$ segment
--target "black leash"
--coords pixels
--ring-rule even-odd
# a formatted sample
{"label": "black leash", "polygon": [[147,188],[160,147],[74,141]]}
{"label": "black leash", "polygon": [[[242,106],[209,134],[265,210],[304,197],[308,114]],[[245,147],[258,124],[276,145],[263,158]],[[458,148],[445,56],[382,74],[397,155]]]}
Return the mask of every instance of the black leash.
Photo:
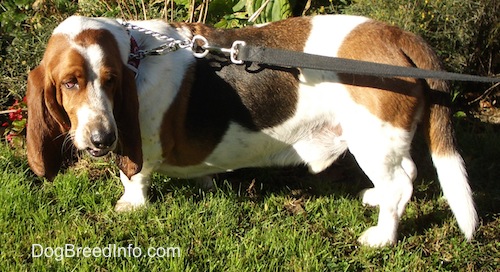
{"label": "black leash", "polygon": [[403,77],[435,79],[447,80],[495,83],[500,82],[500,78],[487,77],[465,74],[454,73],[445,71],[427,70],[418,68],[397,66],[335,57],[329,57],[299,52],[270,48],[251,46],[240,43],[236,47],[234,51],[236,60],[240,62],[253,62],[283,67],[293,67],[332,71],[340,73],[366,75],[384,77]]}

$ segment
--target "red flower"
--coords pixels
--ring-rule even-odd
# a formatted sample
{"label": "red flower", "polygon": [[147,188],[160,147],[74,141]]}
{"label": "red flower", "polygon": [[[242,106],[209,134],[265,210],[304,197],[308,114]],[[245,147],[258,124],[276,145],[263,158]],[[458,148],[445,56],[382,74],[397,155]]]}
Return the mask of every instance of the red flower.
{"label": "red flower", "polygon": [[9,118],[11,121],[22,120],[23,118],[22,109],[18,108],[20,109],[16,109],[14,112],[10,112],[9,114]]}

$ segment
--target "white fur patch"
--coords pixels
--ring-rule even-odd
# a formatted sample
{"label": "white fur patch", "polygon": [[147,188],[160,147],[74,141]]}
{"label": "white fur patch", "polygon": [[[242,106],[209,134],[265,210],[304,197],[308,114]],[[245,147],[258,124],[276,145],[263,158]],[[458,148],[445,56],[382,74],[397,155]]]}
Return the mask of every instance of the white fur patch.
{"label": "white fur patch", "polygon": [[89,120],[91,119],[92,112],[88,106],[86,105],[82,105],[77,111],[77,115],[78,123],[74,131],[74,144],[79,150],[85,149],[90,146],[90,144],[86,136],[87,134],[86,128],[87,128]]}
{"label": "white fur patch", "polygon": [[468,182],[467,175],[463,160],[460,155],[457,153],[443,157],[434,155],[432,157],[444,195],[452,210],[462,231],[465,235],[467,239],[471,239],[478,224],[478,220],[472,196],[472,192]]}
{"label": "white fur patch", "polygon": [[359,16],[336,15],[334,16],[319,16],[313,17],[311,22],[313,27],[312,28],[307,42],[305,47],[304,52],[308,53],[334,57],[337,56],[337,52],[345,38],[352,30],[361,24],[371,20],[367,18]]}
{"label": "white fur patch", "polygon": [[120,179],[124,187],[124,193],[120,199],[117,203],[115,207],[115,211],[120,212],[132,211],[143,206],[147,203],[147,195],[149,188],[149,176],[146,176],[140,173],[135,175],[130,179],[120,170]]}

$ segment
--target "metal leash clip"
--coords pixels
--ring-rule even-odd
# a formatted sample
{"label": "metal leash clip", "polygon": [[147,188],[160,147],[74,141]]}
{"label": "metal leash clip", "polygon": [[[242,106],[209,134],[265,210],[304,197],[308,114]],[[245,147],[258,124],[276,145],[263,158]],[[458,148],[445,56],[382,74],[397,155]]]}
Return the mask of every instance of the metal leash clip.
{"label": "metal leash clip", "polygon": [[[195,35],[192,40],[191,44],[192,46],[193,55],[197,58],[205,58],[210,51],[215,51],[229,54],[231,62],[235,64],[243,64],[243,61],[237,59],[238,54],[239,50],[239,46],[244,46],[247,44],[243,41],[238,40],[233,42],[231,48],[223,48],[214,46],[210,46],[207,39],[200,35]],[[199,48],[203,49],[203,51],[199,52]]]}

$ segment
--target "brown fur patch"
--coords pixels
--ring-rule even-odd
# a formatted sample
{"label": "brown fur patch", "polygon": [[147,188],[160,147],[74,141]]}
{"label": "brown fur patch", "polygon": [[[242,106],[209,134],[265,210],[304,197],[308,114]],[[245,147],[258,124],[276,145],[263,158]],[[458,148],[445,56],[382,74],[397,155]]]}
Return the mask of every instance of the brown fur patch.
{"label": "brown fur patch", "polygon": [[[423,104],[423,92],[426,88],[425,81],[409,78],[383,78],[371,76],[354,75],[340,74],[341,82],[345,83],[352,97],[355,102],[364,106],[372,113],[384,121],[388,122],[397,127],[409,130],[415,122],[415,118],[420,108]],[[399,29],[379,22],[370,21],[359,26],[350,33],[346,38],[339,49],[338,56],[344,58],[354,59],[403,66],[415,66],[411,58],[404,53],[399,46],[399,40],[410,34]]]}
{"label": "brown fur patch", "polygon": [[60,53],[66,51],[68,44],[66,38],[60,35],[56,35],[51,38],[48,45],[41,64],[31,71],[28,76],[27,92],[29,121],[27,127],[27,152],[29,165],[38,176],[42,176],[52,180],[57,174],[62,163],[70,154],[61,154],[64,138],[62,135],[69,130],[70,125],[68,117],[61,104],[62,98],[61,94],[57,91],[56,82],[53,77],[52,68],[57,63],[52,60],[58,57]]}
{"label": "brown fur patch", "polygon": [[45,103],[47,108],[52,112],[54,117],[64,128],[64,130],[69,130],[71,124],[67,114],[63,108],[63,97],[60,89],[61,73],[66,72],[59,64],[62,60],[63,54],[68,52],[69,44],[67,38],[62,35],[53,35],[50,39],[42,61],[40,67],[44,67],[44,83],[46,92]]}
{"label": "brown fur patch", "polygon": [[204,146],[201,141],[195,142],[190,140],[186,134],[187,132],[185,128],[186,114],[188,108],[190,88],[191,88],[194,74],[191,72],[194,68],[190,68],[186,74],[181,86],[179,92],[168,111],[166,113],[163,120],[161,130],[161,138],[163,150],[163,157],[167,163],[172,165],[183,166],[200,163],[204,158],[208,156],[213,149],[213,144],[208,143]]}
{"label": "brown fur patch", "polygon": [[[57,92],[62,98],[62,103],[63,107],[70,119],[72,128],[76,128],[78,125],[78,120],[76,115],[77,111],[81,106],[89,103],[86,90],[87,84],[87,73],[85,67],[85,59],[75,50],[68,47],[65,52],[61,53],[60,60],[58,60],[58,66],[52,70]],[[78,83],[79,87],[76,89],[71,89],[65,90],[64,83],[70,81],[74,81],[75,79]]]}
{"label": "brown fur patch", "polygon": [[216,29],[206,25],[197,23],[190,24],[178,23],[173,26],[180,28],[181,27],[188,28],[195,35],[202,35],[207,38],[210,44],[216,46],[221,46],[229,48],[235,40],[243,40],[249,44],[275,48],[279,48],[297,51],[302,51],[307,40],[311,29],[310,17],[296,17],[285,20],[275,22],[259,27],[248,27],[240,29]]}

